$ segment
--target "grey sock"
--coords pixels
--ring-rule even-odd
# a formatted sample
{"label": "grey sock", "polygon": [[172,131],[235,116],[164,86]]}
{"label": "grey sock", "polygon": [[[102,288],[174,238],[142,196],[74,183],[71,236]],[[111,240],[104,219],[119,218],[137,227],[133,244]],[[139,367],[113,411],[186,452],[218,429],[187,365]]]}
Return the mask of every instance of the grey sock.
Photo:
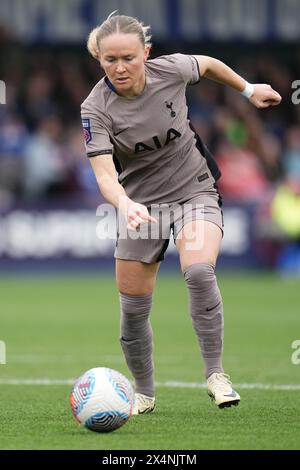
{"label": "grey sock", "polygon": [[222,365],[223,329],[224,329],[223,318],[223,308],[221,295],[217,283],[213,265],[204,263],[197,263],[188,267],[184,272],[184,276],[189,292],[189,297],[190,311],[194,328],[197,335],[205,365],[205,374],[207,379],[213,372],[224,372]]}
{"label": "grey sock", "polygon": [[136,296],[120,293],[121,319],[121,334],[120,341],[126,360],[128,366],[135,380],[135,391],[151,397],[154,397],[154,371],[152,355],[152,331],[149,317],[152,303],[152,294],[140,296]]}

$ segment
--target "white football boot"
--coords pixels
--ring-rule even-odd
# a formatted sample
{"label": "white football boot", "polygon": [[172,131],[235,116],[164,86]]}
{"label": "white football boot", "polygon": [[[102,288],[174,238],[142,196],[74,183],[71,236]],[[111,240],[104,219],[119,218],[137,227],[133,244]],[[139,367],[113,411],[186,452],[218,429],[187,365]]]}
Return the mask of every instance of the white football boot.
{"label": "white football boot", "polygon": [[233,405],[237,406],[239,404],[240,398],[239,394],[234,390],[233,390],[229,375],[222,373],[213,373],[207,380],[208,394],[211,398],[220,408],[229,407]]}
{"label": "white football boot", "polygon": [[139,393],[135,393],[135,400],[133,406],[132,415],[136,415],[149,413],[153,411],[155,407],[155,397],[149,397],[145,395]]}

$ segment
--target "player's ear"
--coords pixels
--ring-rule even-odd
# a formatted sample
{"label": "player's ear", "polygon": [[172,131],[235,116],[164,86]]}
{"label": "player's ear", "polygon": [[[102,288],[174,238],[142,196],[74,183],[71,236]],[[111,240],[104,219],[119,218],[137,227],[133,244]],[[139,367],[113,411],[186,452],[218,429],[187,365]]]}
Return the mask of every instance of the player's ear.
{"label": "player's ear", "polygon": [[145,63],[149,57],[151,48],[150,46],[145,46],[144,59]]}

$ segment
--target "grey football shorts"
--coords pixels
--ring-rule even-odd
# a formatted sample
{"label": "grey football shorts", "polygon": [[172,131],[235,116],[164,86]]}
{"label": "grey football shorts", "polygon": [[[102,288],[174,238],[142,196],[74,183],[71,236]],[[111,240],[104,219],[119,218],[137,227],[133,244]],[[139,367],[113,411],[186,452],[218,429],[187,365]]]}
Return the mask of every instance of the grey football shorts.
{"label": "grey football shorts", "polygon": [[202,220],[209,221],[217,225],[223,231],[223,216],[221,208],[222,204],[221,197],[216,189],[199,193],[198,195],[180,204],[169,204],[153,205],[148,209],[152,216],[158,220],[158,224],[152,223],[145,223],[140,226],[139,231],[127,230],[125,223],[119,223],[118,227],[117,236],[116,247],[114,255],[117,259],[140,261],[146,263],[153,263],[163,261],[165,253],[169,244],[170,236],[172,230],[175,243],[178,235],[184,226],[188,223],[194,220]]}

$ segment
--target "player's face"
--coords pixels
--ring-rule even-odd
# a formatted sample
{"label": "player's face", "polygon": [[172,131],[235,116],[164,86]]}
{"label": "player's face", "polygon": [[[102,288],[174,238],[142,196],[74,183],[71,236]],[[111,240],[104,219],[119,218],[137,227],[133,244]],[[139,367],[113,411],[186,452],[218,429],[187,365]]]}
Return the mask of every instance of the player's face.
{"label": "player's face", "polygon": [[145,84],[145,69],[144,64],[148,57],[150,49],[149,47],[144,48],[137,34],[129,34],[117,33],[112,35],[108,36],[101,40],[100,51],[100,62],[107,76],[114,86],[119,94],[124,96],[131,97],[136,96],[143,91]]}

